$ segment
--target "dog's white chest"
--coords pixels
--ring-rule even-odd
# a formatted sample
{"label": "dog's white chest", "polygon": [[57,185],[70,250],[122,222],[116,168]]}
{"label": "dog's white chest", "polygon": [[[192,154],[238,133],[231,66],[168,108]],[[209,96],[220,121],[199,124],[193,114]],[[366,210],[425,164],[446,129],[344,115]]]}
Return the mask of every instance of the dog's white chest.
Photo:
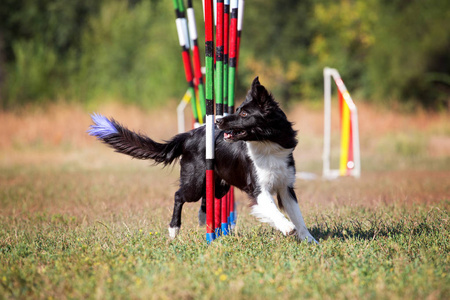
{"label": "dog's white chest", "polygon": [[254,164],[256,171],[258,182],[263,190],[265,190],[272,194],[275,193],[282,188],[293,185],[295,180],[294,168],[288,166],[289,155],[292,153],[293,149],[286,149],[275,143],[269,142],[247,142],[248,153]]}

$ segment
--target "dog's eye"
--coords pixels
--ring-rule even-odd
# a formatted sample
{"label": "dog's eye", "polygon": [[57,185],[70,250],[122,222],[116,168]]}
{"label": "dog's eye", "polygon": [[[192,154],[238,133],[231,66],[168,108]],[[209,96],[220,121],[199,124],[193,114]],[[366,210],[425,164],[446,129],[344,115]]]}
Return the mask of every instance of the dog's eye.
{"label": "dog's eye", "polygon": [[240,116],[245,117],[248,115],[245,111],[241,111],[239,114]]}

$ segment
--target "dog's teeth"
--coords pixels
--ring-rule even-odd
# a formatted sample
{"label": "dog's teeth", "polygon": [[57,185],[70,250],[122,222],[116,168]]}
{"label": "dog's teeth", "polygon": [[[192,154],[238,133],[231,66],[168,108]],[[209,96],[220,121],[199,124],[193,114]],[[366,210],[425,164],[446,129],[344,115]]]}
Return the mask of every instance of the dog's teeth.
{"label": "dog's teeth", "polygon": [[232,138],[233,135],[231,131],[230,133],[224,132],[224,137],[225,139],[229,139]]}

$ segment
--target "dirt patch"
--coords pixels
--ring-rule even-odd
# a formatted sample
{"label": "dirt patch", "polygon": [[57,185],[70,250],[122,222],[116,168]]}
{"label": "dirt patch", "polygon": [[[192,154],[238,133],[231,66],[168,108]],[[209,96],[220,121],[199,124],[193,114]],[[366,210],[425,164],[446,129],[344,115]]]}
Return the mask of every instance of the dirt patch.
{"label": "dirt patch", "polygon": [[[31,147],[39,148],[40,147],[68,146],[81,147],[92,145],[96,140],[86,133],[91,123],[90,115],[93,111],[87,111],[78,105],[56,104],[48,107],[44,110],[27,110],[19,112],[0,112],[0,119],[2,122],[3,129],[0,133],[0,149],[4,150]],[[154,111],[145,111],[135,106],[127,106],[120,104],[107,104],[94,110],[94,111],[115,119],[119,122],[136,131],[150,134],[157,139],[162,139],[167,138],[176,133],[176,111],[173,105]]]}

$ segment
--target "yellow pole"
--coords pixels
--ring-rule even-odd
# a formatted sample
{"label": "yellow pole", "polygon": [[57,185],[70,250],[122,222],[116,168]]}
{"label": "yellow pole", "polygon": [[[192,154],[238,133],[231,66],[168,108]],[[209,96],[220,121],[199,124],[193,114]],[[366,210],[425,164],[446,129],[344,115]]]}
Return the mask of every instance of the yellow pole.
{"label": "yellow pole", "polygon": [[340,97],[343,97],[342,105],[341,128],[341,148],[340,165],[339,172],[341,176],[347,175],[347,171],[348,151],[349,147],[350,127],[350,110],[345,100],[344,102],[347,91]]}

